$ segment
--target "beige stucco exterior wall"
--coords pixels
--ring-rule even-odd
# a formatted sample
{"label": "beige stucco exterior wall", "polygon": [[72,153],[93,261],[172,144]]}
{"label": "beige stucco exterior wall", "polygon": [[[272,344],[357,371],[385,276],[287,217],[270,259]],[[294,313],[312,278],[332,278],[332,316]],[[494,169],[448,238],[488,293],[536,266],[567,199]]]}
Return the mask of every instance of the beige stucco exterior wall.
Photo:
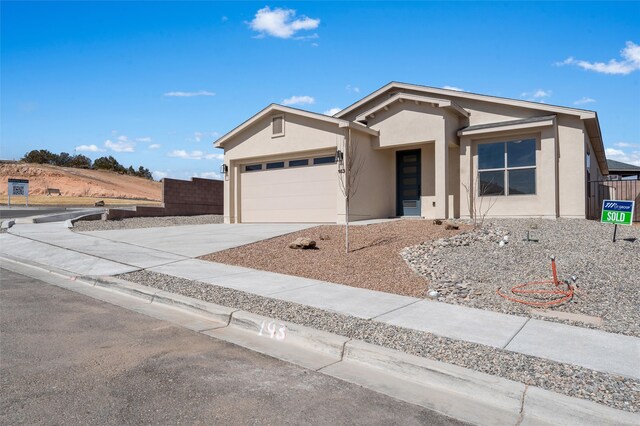
{"label": "beige stucco exterior wall", "polygon": [[582,120],[576,117],[558,116],[559,145],[559,214],[563,217],[585,218],[586,181],[586,155],[585,138],[586,132]]}
{"label": "beige stucco exterior wall", "polygon": [[[349,214],[350,220],[360,220],[391,217],[395,214],[392,202],[391,204],[395,181],[392,177],[392,171],[389,166],[391,162],[391,153],[386,150],[377,150],[373,148],[376,138],[368,135],[356,135],[352,133],[352,142],[357,147],[355,151],[358,158],[362,160],[362,165],[357,177],[357,191],[350,203],[350,210]],[[344,222],[344,212],[337,218],[340,223]]]}
{"label": "beige stucco exterior wall", "polygon": [[[344,139],[345,129],[339,128],[337,124],[288,113],[282,114],[278,112],[264,117],[226,143],[224,147],[225,151],[225,163],[229,168],[229,172],[225,178],[224,188],[225,192],[224,215],[225,223],[235,223],[242,222],[241,192],[242,184],[242,166],[246,164],[327,155],[334,154],[337,146]],[[284,136],[272,137],[271,118],[278,115],[284,115],[285,122]],[[344,215],[342,198],[336,178],[335,189],[335,202],[331,203],[332,207]],[[301,168],[299,173],[305,174]]]}
{"label": "beige stucco exterior wall", "polygon": [[[479,216],[485,215],[489,217],[521,217],[532,216],[556,218],[556,196],[557,192],[555,160],[556,140],[555,135],[556,131],[555,126],[548,126],[542,129],[530,130],[523,132],[496,132],[484,134],[480,137],[462,137],[460,148],[460,159],[459,163],[460,175],[459,195],[460,199],[460,216],[470,218],[470,209],[476,203],[475,214]],[[536,195],[493,196],[481,197],[477,195],[478,144],[507,141],[525,138],[536,138]]]}

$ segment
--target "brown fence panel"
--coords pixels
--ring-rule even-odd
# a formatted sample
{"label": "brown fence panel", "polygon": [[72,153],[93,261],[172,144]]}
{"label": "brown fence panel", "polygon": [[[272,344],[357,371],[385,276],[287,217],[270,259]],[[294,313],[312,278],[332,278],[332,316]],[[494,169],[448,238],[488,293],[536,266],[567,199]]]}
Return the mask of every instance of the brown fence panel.
{"label": "brown fence panel", "polygon": [[608,199],[635,201],[634,222],[640,222],[640,180],[605,180],[601,181],[593,181],[589,182],[589,188],[587,202],[587,218],[599,220],[601,215],[602,201]]}

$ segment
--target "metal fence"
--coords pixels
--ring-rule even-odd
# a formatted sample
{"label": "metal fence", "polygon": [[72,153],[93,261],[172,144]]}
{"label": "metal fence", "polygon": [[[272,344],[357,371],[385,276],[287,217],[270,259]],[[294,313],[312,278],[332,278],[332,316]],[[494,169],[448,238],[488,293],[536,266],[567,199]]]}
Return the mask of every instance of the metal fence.
{"label": "metal fence", "polygon": [[592,181],[588,183],[587,202],[587,217],[590,219],[600,219],[602,207],[602,200],[609,199],[635,201],[635,209],[633,221],[640,222],[640,180],[603,180],[601,181]]}

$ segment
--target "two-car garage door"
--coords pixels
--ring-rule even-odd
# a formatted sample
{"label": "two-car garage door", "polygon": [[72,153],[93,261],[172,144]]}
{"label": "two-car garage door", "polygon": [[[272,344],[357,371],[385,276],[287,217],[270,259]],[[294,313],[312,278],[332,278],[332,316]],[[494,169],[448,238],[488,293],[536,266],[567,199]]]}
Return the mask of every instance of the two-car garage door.
{"label": "two-car garage door", "polygon": [[252,171],[243,168],[240,181],[240,196],[241,222],[336,222],[337,192],[337,173],[335,164],[321,164],[313,165],[313,159],[308,166],[271,169],[262,168]]}

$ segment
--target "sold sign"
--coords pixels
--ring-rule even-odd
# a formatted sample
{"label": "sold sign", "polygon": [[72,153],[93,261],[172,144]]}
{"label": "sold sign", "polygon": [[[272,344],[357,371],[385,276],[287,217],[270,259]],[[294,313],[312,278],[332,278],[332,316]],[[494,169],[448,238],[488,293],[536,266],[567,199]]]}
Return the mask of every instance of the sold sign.
{"label": "sold sign", "polygon": [[617,225],[631,225],[632,223],[634,208],[634,201],[607,200],[603,200],[601,220],[602,223],[611,223]]}

